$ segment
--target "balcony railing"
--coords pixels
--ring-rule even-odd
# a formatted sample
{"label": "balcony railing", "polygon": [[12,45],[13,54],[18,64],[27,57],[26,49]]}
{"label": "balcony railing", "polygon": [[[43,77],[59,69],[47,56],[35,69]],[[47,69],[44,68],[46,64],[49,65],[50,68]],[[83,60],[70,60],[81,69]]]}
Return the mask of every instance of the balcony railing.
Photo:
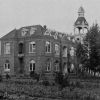
{"label": "balcony railing", "polygon": [[20,58],[23,58],[24,56],[23,52],[22,54],[18,54],[19,59]]}

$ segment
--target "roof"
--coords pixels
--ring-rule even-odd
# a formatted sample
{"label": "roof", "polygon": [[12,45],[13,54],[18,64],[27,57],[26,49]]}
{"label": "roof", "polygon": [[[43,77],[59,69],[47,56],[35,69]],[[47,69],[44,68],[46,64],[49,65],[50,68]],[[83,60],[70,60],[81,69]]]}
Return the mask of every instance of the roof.
{"label": "roof", "polygon": [[7,39],[14,38],[16,35],[16,29],[13,30],[7,34],[0,38],[3,39]]}
{"label": "roof", "polygon": [[88,24],[85,18],[83,17],[78,17],[75,23],[74,24],[75,26],[79,25],[83,25],[88,26]]}

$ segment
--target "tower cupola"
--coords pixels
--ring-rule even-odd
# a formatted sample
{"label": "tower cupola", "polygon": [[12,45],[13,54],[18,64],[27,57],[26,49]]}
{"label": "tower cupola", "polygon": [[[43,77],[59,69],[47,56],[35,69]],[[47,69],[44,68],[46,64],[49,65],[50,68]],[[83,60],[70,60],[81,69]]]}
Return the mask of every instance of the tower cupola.
{"label": "tower cupola", "polygon": [[78,17],[84,17],[84,14],[85,12],[82,6],[81,6],[78,11]]}

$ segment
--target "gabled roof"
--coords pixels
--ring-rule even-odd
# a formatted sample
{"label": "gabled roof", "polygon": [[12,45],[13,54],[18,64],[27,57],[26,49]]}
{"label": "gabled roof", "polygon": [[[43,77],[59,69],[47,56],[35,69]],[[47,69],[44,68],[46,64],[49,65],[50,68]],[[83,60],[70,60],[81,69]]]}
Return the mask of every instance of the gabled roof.
{"label": "gabled roof", "polygon": [[0,38],[2,39],[7,39],[14,38],[16,35],[16,29],[13,30],[4,36]]}

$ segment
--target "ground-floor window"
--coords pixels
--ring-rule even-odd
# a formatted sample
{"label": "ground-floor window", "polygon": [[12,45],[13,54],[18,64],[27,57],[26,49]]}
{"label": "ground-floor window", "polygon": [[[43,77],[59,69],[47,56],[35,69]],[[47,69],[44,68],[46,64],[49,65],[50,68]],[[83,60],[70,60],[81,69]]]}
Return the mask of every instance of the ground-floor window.
{"label": "ground-floor window", "polygon": [[54,65],[55,69],[55,71],[59,71],[59,61],[55,61]]}
{"label": "ground-floor window", "polygon": [[8,71],[9,73],[10,69],[10,64],[8,60],[4,65],[4,71]]}
{"label": "ground-floor window", "polygon": [[36,61],[32,60],[31,59],[29,67],[29,71],[34,71],[35,69],[35,62]]}
{"label": "ground-floor window", "polygon": [[46,71],[51,71],[51,62],[49,60],[46,65]]}

